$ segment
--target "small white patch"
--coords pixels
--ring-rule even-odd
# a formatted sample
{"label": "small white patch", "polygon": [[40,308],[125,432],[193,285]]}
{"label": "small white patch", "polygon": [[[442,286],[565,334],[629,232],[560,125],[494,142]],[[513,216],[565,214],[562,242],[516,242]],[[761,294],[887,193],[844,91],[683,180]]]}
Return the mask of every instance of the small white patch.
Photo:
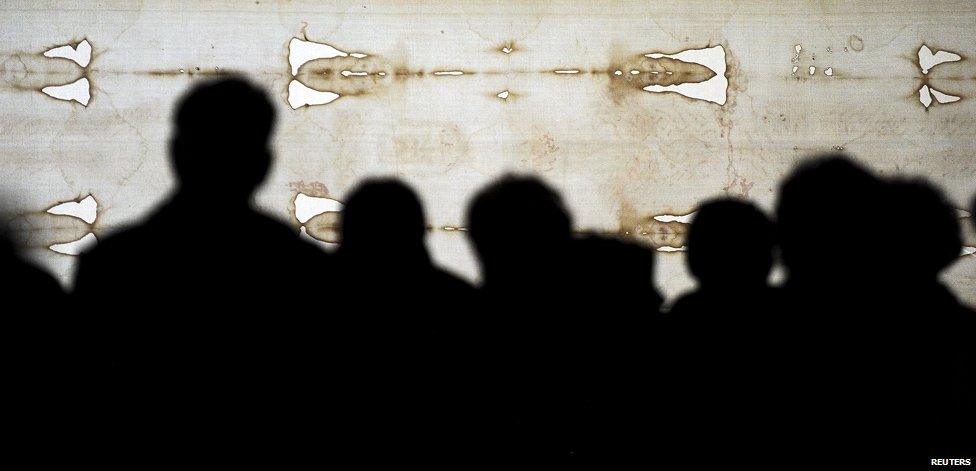
{"label": "small white patch", "polygon": [[687,250],[686,246],[677,247],[667,246],[657,247],[657,251],[662,252],[683,252]]}
{"label": "small white patch", "polygon": [[955,102],[960,100],[961,98],[957,96],[946,94],[937,90],[933,88],[930,88],[930,91],[938,103],[942,104]]}
{"label": "small white patch", "polygon": [[929,87],[927,85],[923,85],[919,90],[919,99],[922,104],[927,108],[931,105],[932,101],[932,97],[929,91]]}
{"label": "small white patch", "polygon": [[97,216],[97,202],[90,194],[88,196],[79,201],[71,201],[59,204],[47,210],[50,214],[71,216],[82,220],[89,224],[93,224]]}
{"label": "small white patch", "polygon": [[66,45],[50,49],[42,54],[46,57],[55,58],[62,58],[70,60],[74,62],[83,68],[87,67],[91,61],[92,51],[92,47],[86,38],[74,46]]}
{"label": "small white patch", "polygon": [[930,48],[926,45],[922,45],[918,52],[919,65],[923,74],[927,74],[929,70],[938,65],[947,62],[960,61],[962,56],[949,52],[940,50],[933,54]]}
{"label": "small white patch", "polygon": [[82,77],[74,82],[68,84],[57,86],[49,86],[41,89],[42,92],[54,98],[67,101],[76,101],[80,103],[84,106],[87,106],[91,98],[90,91],[90,84],[87,78]]}
{"label": "small white patch", "polygon": [[305,224],[307,221],[316,216],[328,212],[337,212],[342,210],[343,205],[335,199],[309,196],[303,193],[298,193],[295,200],[295,217],[301,224]]}
{"label": "small white patch", "polygon": [[955,102],[960,100],[962,97],[947,94],[930,87],[927,85],[923,85],[919,90],[919,100],[927,109],[933,102],[933,97],[938,103],[942,104]]}
{"label": "small white patch", "polygon": [[97,244],[97,239],[94,233],[88,233],[80,239],[71,242],[51,245],[49,248],[53,251],[62,254],[76,256],[88,250]]}
{"label": "small white patch", "polygon": [[341,97],[337,93],[326,91],[318,91],[306,86],[297,80],[293,80],[289,83],[288,90],[288,103],[293,109],[297,109],[306,106],[322,105],[330,103]]}
{"label": "small white patch", "polygon": [[288,57],[292,75],[296,75],[301,65],[313,60],[323,58],[346,57],[350,55],[327,44],[301,40],[297,38],[293,38],[289,43],[289,52]]}
{"label": "small white patch", "polygon": [[696,213],[696,211],[685,215],[662,215],[654,216],[653,219],[662,222],[677,222],[687,224],[691,223],[692,218]]}

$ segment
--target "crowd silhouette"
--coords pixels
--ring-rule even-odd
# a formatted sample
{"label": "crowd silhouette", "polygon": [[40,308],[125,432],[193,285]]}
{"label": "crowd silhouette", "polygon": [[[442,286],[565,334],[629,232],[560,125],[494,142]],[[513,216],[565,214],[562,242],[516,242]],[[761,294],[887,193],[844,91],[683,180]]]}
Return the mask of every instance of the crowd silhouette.
{"label": "crowd silhouette", "polygon": [[[953,457],[975,444],[976,312],[961,303],[938,279],[961,252],[960,219],[941,191],[925,181],[880,177],[841,154],[809,158],[786,177],[779,190],[774,219],[746,200],[727,198],[703,202],[690,225],[686,261],[698,287],[666,308],[654,284],[654,251],[630,239],[574,234],[572,216],[554,190],[534,177],[506,175],[474,195],[467,214],[467,233],[480,263],[481,283],[476,288],[433,264],[427,250],[425,212],[413,189],[394,179],[365,180],[347,198],[341,217],[341,246],[330,255],[300,239],[294,231],[253,209],[250,198],[272,167],[273,107],[264,92],[238,77],[198,85],[178,104],[170,150],[177,188],[145,221],[108,237],[80,258],[74,290],[67,296],[54,280],[21,260],[11,244],[4,241],[0,262],[8,305],[32,309],[10,319],[12,422],[22,448],[33,453],[104,450],[111,464],[132,469],[150,463],[264,464],[279,466],[288,461],[380,463],[595,463],[630,459],[667,469],[725,467],[825,469],[846,462],[918,469],[928,457]],[[770,284],[770,273],[779,261],[785,270],[782,284]],[[215,193],[222,204],[218,217],[210,208]]]}

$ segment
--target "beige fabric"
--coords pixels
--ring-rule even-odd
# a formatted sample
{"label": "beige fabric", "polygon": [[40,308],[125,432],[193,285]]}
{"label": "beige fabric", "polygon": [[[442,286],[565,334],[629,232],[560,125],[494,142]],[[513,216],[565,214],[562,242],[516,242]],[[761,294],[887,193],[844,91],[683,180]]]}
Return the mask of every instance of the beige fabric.
{"label": "beige fabric", "polygon": [[[679,247],[683,225],[660,215],[687,215],[701,199],[722,194],[742,195],[770,209],[780,177],[810,153],[842,149],[885,174],[900,172],[924,176],[943,186],[962,209],[976,189],[976,27],[974,2],[805,2],[715,1],[652,2],[430,1],[426,2],[127,1],[12,1],[0,6],[2,77],[0,84],[0,175],[8,212],[19,215],[21,232],[35,259],[69,282],[75,257],[50,250],[50,245],[103,235],[144,215],[171,187],[165,149],[172,103],[194,81],[228,71],[242,72],[269,88],[278,106],[277,165],[258,198],[259,205],[301,230],[294,203],[297,194],[341,200],[357,181],[369,175],[398,175],[421,192],[432,227],[430,244],[436,260],[469,277],[477,276],[475,263],[462,231],[466,201],[474,190],[506,171],[537,173],[562,190],[580,229],[628,233],[655,246]],[[656,55],[723,46],[727,90],[724,103],[642,90],[640,85],[663,87],[712,77],[712,71]],[[659,254],[658,284],[671,296],[691,285],[679,251]],[[328,45],[345,55],[313,61],[293,73],[288,50],[294,39]],[[961,257],[947,279],[964,299],[976,303],[976,255]],[[296,77],[300,84],[341,95],[329,104],[293,108],[288,89]],[[95,223],[44,212],[58,202],[83,200],[90,194],[98,203]],[[221,219],[221,181],[213,182],[213,225],[198,229],[219,237],[234,237],[233,227]],[[307,232],[328,240],[332,215],[305,218]],[[85,89],[91,97],[71,102],[52,98],[41,89],[73,84],[74,90],[47,90],[63,96]],[[905,215],[905,230],[918,231],[918,244],[926,244],[925,231]],[[84,42],[92,49],[90,64],[83,65]],[[844,244],[842,230],[824,244]],[[966,245],[976,246],[967,220]],[[339,69],[370,74],[340,76]],[[653,71],[675,73],[651,79]],[[323,199],[318,207],[337,209]]]}

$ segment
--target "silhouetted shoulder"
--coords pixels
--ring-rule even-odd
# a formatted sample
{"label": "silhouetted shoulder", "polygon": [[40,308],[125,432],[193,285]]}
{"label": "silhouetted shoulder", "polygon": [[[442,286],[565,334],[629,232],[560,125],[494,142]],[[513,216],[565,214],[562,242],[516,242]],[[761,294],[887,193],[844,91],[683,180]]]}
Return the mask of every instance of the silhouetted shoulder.
{"label": "silhouetted shoulder", "polygon": [[[27,338],[33,339],[23,346],[31,350],[51,348],[49,336],[56,329],[62,328],[65,302],[65,294],[59,282],[46,272],[22,259],[16,252],[11,242],[0,235],[0,294],[8,306],[18,308],[9,310],[3,318],[3,331],[11,336],[6,343],[12,347]],[[12,348],[10,352],[16,356],[16,348]]]}
{"label": "silhouetted shoulder", "polygon": [[165,206],[141,225],[128,228],[106,238],[80,258],[75,287],[76,296],[92,302],[104,302],[109,299],[124,302],[131,297],[149,296],[162,290],[180,290],[184,293],[200,293],[210,299],[219,299],[239,290],[248,298],[264,293],[269,299],[285,294],[288,285],[293,285],[298,292],[311,292],[331,277],[331,263],[327,253],[303,240],[290,228],[264,215],[249,211],[235,214],[227,224],[238,225],[247,230],[224,232],[221,228],[172,206]]}
{"label": "silhouetted shoulder", "polygon": [[[118,264],[138,262],[138,257],[128,257],[130,255],[152,250],[152,243],[158,242],[158,238],[150,236],[151,229],[144,226],[131,226],[120,230],[98,241],[97,245],[79,255],[78,270],[91,268],[104,263],[111,263]],[[88,281],[86,277],[81,277],[80,272],[76,281],[76,292],[80,281]]]}
{"label": "silhouetted shoulder", "polygon": [[771,328],[778,322],[785,322],[791,314],[786,309],[782,288],[762,286],[753,289],[741,291],[713,292],[705,290],[698,290],[681,295],[671,306],[665,318],[669,321],[680,323],[699,323],[704,327],[719,327],[730,324],[742,327],[758,323],[771,322],[763,328]]}
{"label": "silhouetted shoulder", "polygon": [[[64,293],[59,283],[52,277],[42,270],[14,256],[2,260],[3,268],[3,298],[14,305],[19,304],[13,300],[18,299],[29,305],[37,302],[60,307],[59,303],[63,301]],[[50,312],[54,312],[57,310],[52,308]]]}
{"label": "silhouetted shoulder", "polygon": [[586,275],[586,279],[606,285],[626,286],[630,288],[640,287],[653,291],[652,280],[653,276],[655,252],[651,249],[634,242],[611,238],[592,235],[573,240],[572,261],[578,270]]}
{"label": "silhouetted shoulder", "polygon": [[[21,258],[0,227],[0,295],[5,302],[3,314],[0,318],[0,338],[3,346],[4,412],[4,427],[12,432],[5,439],[6,449],[28,456],[37,456],[49,464],[53,456],[49,453],[52,448],[60,451],[53,455],[77,457],[75,449],[95,445],[75,435],[87,417],[81,417],[85,407],[92,407],[93,403],[81,397],[92,388],[81,373],[85,354],[79,338],[86,338],[90,332],[80,330],[77,320],[85,314],[83,309],[66,309],[65,296],[59,283],[50,275]],[[84,422],[85,433],[89,433],[93,422]]]}

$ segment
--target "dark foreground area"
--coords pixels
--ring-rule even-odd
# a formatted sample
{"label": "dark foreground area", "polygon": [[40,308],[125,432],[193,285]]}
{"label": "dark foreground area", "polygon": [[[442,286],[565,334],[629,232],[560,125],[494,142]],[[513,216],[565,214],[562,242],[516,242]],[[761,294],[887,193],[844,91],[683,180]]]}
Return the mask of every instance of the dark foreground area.
{"label": "dark foreground area", "polygon": [[[35,464],[86,463],[122,468],[244,465],[289,468],[345,463],[507,468],[535,464],[627,462],[654,469],[832,469],[925,469],[933,458],[973,458],[975,314],[939,282],[939,274],[959,258],[962,244],[958,216],[939,189],[921,179],[881,178],[845,155],[824,155],[802,163],[781,183],[775,215],[768,215],[746,200],[722,199],[701,202],[687,238],[687,263],[698,285],[662,314],[662,299],[654,286],[654,251],[630,240],[573,234],[573,219],[554,190],[533,177],[505,176],[474,195],[468,208],[467,233],[479,256],[482,284],[475,288],[431,263],[425,244],[427,222],[414,190],[396,180],[367,180],[347,199],[342,215],[340,248],[330,255],[302,241],[292,230],[253,210],[249,201],[274,162],[269,142],[276,116],[264,93],[239,78],[200,85],[184,97],[175,116],[171,155],[179,187],[146,221],[111,236],[82,256],[74,292],[67,296],[53,279],[21,261],[5,243],[0,266],[8,309],[5,340],[12,366],[5,381],[8,445]],[[235,238],[225,238],[206,209],[215,182],[221,182],[222,201]],[[788,275],[780,287],[766,281],[778,260]]]}

